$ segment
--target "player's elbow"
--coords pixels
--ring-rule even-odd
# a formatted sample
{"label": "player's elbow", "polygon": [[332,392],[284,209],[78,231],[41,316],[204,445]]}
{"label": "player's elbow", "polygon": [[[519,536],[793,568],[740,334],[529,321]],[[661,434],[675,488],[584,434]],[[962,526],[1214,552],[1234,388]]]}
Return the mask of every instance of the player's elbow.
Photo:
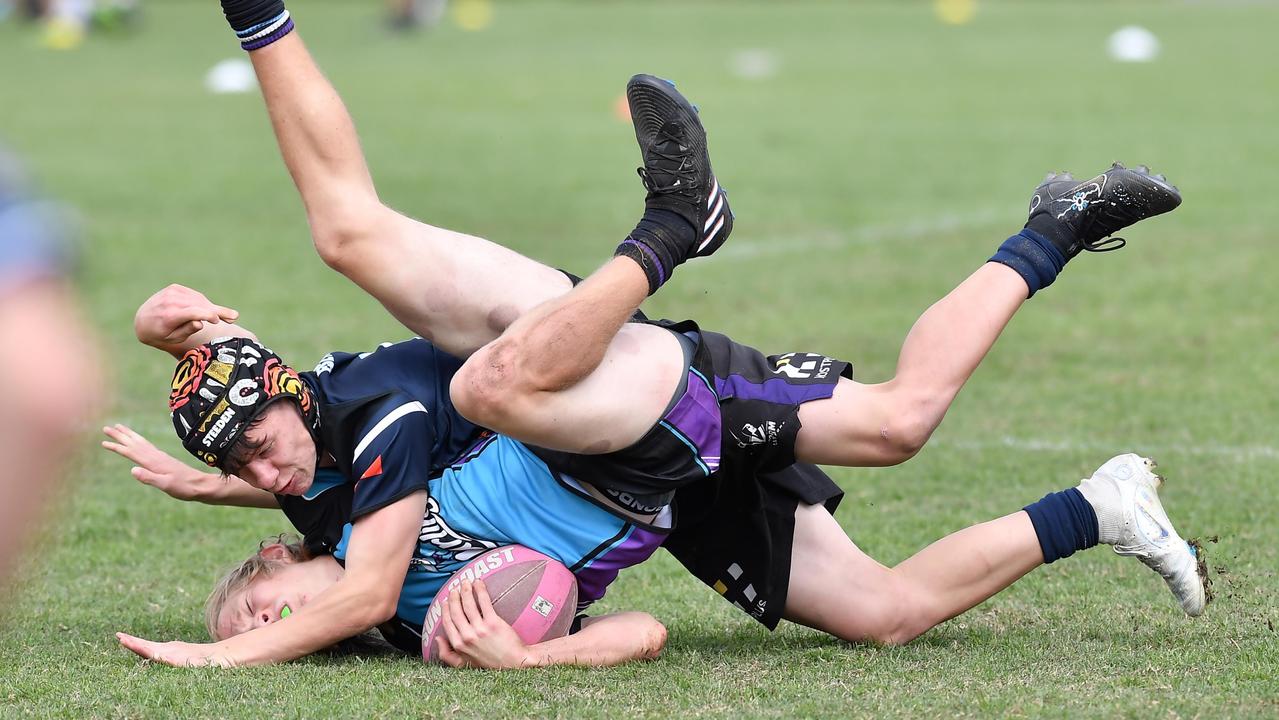
{"label": "player's elbow", "polygon": [[663,624],[651,616],[643,613],[645,619],[639,634],[641,641],[638,658],[642,660],[654,660],[659,658],[664,649],[668,636],[667,630]]}
{"label": "player's elbow", "polygon": [[362,621],[360,625],[366,630],[382,624],[394,618],[396,614],[398,602],[398,594],[394,595],[387,593],[377,593],[376,595],[366,598],[366,602],[362,603],[360,615]]}

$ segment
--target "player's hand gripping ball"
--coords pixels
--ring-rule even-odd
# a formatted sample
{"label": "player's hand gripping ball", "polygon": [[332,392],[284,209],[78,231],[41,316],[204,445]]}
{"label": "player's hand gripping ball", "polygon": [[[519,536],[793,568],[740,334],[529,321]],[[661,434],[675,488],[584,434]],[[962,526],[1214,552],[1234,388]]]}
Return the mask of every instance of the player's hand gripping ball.
{"label": "player's hand gripping ball", "polygon": [[498,615],[509,624],[524,643],[530,645],[565,636],[568,632],[576,613],[577,587],[574,575],[560,562],[543,554],[519,545],[508,545],[482,554],[454,574],[439,591],[428,610],[422,633],[422,652],[424,660],[431,663],[441,663],[436,638],[444,634],[441,617],[451,594],[466,581],[483,580]]}

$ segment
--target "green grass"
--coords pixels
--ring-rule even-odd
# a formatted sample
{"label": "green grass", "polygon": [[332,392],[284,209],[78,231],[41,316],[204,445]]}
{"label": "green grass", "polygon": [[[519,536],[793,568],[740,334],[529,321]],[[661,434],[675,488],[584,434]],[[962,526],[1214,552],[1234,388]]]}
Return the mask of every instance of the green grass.
{"label": "green grass", "polygon": [[[1272,717],[1279,713],[1273,485],[1279,465],[1279,337],[1272,234],[1279,221],[1273,194],[1279,90],[1272,39],[1279,9],[1254,3],[984,3],[971,26],[941,26],[926,3],[501,3],[490,30],[467,34],[449,23],[423,37],[386,37],[375,4],[297,2],[293,8],[313,52],[349,103],[384,198],[422,219],[491,238],[545,261],[585,273],[602,260],[635,219],[640,199],[630,127],[610,114],[627,76],[640,70],[673,76],[703,106],[720,176],[732,190],[738,230],[720,257],[687,268],[647,308],[655,315],[688,316],[768,350],[812,349],[855,360],[862,379],[888,378],[909,323],[1017,228],[1032,185],[1051,167],[1094,172],[1116,159],[1155,164],[1184,189],[1183,209],[1129,232],[1133,247],[1111,256],[1082,258],[1019,315],[920,457],[897,469],[835,471],[849,495],[838,516],[859,544],[884,562],[895,563],[943,533],[1007,512],[1073,481],[1115,452],[1134,449],[1157,455],[1170,480],[1164,498],[1186,535],[1216,535],[1217,600],[1202,619],[1188,621],[1145,568],[1099,550],[1038,571],[1007,592],[901,649],[854,647],[791,625],[770,636],[662,556],[622,576],[602,606],[647,609],[669,624],[670,643],[662,661],[602,671],[564,669],[496,674],[439,670],[402,657],[320,657],[269,669],[185,671],[141,664],[113,641],[117,629],[156,639],[202,639],[200,605],[216,573],[285,525],[273,512],[184,506],[131,481],[122,460],[88,449],[0,639],[0,716],[191,717],[648,717],[939,716]],[[131,340],[130,319],[140,300],[169,281],[190,284],[231,305],[277,350],[304,367],[330,348],[359,349],[406,334],[374,304],[319,262],[256,96],[209,96],[200,83],[210,65],[237,52],[212,0],[191,4],[149,3],[144,31],[133,37],[95,37],[74,53],[44,52],[25,28],[0,24],[0,135],[29,158],[51,191],[81,209],[88,228],[82,291],[116,378],[110,419],[129,422],[176,452],[163,402],[170,364]],[[1107,34],[1136,21],[1161,37],[1165,55],[1150,65],[1116,65],[1103,54]],[[744,48],[770,49],[781,63],[775,78],[747,81],[728,72],[729,57]]]}

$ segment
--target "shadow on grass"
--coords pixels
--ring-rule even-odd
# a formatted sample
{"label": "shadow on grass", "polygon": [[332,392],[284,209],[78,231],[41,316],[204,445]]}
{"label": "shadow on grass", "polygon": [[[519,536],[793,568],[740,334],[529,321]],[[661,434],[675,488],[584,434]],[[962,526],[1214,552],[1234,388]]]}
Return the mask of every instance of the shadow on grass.
{"label": "shadow on grass", "polygon": [[901,647],[889,647],[866,643],[849,642],[816,630],[784,625],[778,632],[770,633],[761,627],[752,625],[725,629],[682,625],[671,629],[667,647],[668,652],[690,652],[728,657],[739,656],[758,658],[765,656],[789,657],[798,652],[836,651],[841,653],[870,654],[885,652],[896,652],[912,648],[952,648],[957,643],[964,644],[967,637],[977,642],[982,633],[969,630],[956,630],[952,632],[930,632]]}

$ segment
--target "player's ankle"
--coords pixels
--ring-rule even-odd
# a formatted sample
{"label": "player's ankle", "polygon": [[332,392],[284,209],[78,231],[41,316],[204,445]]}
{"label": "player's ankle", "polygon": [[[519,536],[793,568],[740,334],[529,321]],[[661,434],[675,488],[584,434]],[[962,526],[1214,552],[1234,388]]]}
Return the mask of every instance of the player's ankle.
{"label": "player's ankle", "polygon": [[1111,482],[1096,478],[1089,478],[1082,481],[1077,488],[1094,511],[1098,524],[1098,543],[1112,545],[1120,542],[1122,538],[1123,516],[1121,505],[1122,497],[1117,487]]}
{"label": "player's ankle", "polygon": [[295,28],[290,14],[285,8],[283,0],[222,0],[222,6],[225,17],[239,40],[243,49],[249,51],[260,49],[269,45],[289,34]]}
{"label": "player's ankle", "polygon": [[1029,226],[1004,242],[990,260],[1010,267],[1020,275],[1028,286],[1028,297],[1032,297],[1038,291],[1052,284],[1069,259],[1059,248],[1055,242]]}
{"label": "player's ankle", "polygon": [[625,256],[636,262],[644,271],[648,279],[650,296],[668,280],[675,266],[687,259],[680,254],[680,249],[690,247],[696,238],[696,229],[682,216],[672,211],[656,208],[649,208],[636,227],[615,251],[615,256]]}
{"label": "player's ankle", "polygon": [[1040,544],[1045,564],[1070,556],[1075,552],[1095,546],[1098,542],[1098,524],[1096,512],[1078,488],[1072,488],[1056,493],[1050,493],[1037,502],[1023,508],[1030,518]]}

